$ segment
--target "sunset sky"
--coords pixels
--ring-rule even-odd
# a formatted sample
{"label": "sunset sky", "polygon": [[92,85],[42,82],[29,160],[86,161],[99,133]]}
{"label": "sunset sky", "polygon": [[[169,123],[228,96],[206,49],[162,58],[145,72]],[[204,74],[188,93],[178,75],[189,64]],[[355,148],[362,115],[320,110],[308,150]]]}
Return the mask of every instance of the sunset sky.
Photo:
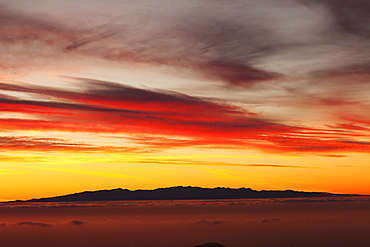
{"label": "sunset sky", "polygon": [[142,189],[175,186],[225,187],[276,190],[322,191],[340,193],[370,194],[370,0],[173,0],[63,0],[0,0],[0,196],[0,200],[29,199],[92,190],[119,188]]}

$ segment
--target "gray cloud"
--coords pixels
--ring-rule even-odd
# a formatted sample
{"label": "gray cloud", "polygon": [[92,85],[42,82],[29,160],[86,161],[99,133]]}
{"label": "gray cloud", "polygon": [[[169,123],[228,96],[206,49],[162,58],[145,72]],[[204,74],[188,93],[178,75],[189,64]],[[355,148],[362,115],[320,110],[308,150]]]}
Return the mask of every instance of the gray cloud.
{"label": "gray cloud", "polygon": [[370,38],[370,18],[369,14],[370,10],[370,2],[366,0],[326,0],[322,1],[314,0],[319,3],[325,4],[332,10],[334,14],[339,27],[343,30],[348,32],[368,38]]}
{"label": "gray cloud", "polygon": [[211,225],[218,225],[224,223],[224,221],[222,220],[210,220],[202,219],[198,221],[197,220],[196,224],[200,224]]}
{"label": "gray cloud", "polygon": [[79,220],[72,220],[69,222],[73,225],[79,226],[87,223]]}
{"label": "gray cloud", "polygon": [[51,227],[52,225],[50,224],[38,222],[28,221],[22,221],[24,222],[19,222],[14,225],[17,226],[27,226],[42,227]]}

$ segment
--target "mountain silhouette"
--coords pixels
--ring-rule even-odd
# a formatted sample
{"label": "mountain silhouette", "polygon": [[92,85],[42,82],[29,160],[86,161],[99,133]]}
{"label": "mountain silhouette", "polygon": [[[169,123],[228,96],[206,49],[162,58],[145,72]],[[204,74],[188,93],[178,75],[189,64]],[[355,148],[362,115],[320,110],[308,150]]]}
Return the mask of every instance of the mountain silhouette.
{"label": "mountain silhouette", "polygon": [[236,189],[228,188],[204,188],[187,186],[189,187],[177,186],[178,187],[161,188],[150,190],[137,190],[133,191],[126,189],[121,189],[121,188],[109,190],[89,191],[53,197],[27,200],[29,202],[52,202],[75,201],[102,201],[125,200],[183,200],[206,199],[247,199],[252,198],[256,199],[261,198],[288,198],[311,197],[347,196],[356,196],[358,195],[338,194],[334,194],[322,192],[303,192],[290,190],[280,191],[274,191],[266,190],[258,191],[247,188],[240,188]]}

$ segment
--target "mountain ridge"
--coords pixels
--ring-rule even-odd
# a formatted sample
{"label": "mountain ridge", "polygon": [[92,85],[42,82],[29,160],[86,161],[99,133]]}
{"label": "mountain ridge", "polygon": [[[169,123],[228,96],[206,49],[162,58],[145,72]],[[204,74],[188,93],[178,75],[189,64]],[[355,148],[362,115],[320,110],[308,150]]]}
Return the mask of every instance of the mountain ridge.
{"label": "mountain ridge", "polygon": [[247,199],[280,198],[318,197],[343,196],[362,196],[355,194],[336,194],[325,192],[308,192],[288,190],[265,190],[259,191],[248,188],[227,188],[223,187],[207,188],[188,186],[178,186],[174,187],[159,188],[151,190],[130,190],[121,188],[92,191],[87,191],[53,197],[25,200],[18,200],[15,202],[54,202],[77,201],[104,201],[127,200],[186,200],[209,199]]}

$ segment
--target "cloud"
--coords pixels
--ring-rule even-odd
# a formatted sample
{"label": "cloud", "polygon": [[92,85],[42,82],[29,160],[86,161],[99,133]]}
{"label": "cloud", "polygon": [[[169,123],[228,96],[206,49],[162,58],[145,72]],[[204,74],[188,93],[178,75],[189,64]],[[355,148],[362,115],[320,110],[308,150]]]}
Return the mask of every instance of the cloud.
{"label": "cloud", "polygon": [[38,222],[28,221],[22,221],[24,222],[19,222],[14,225],[17,226],[27,226],[42,227],[51,227],[52,225],[50,224]]}
{"label": "cloud", "polygon": [[33,16],[29,16],[13,11],[2,4],[0,7],[0,30],[1,36],[0,41],[1,47],[1,51],[7,58],[4,57],[0,60],[2,65],[0,68],[2,72],[3,76],[12,78],[14,74],[21,73],[21,74],[27,71],[37,69],[43,66],[51,68],[49,65],[53,64],[52,59],[62,54],[55,48],[66,42],[76,34],[73,30],[69,30],[49,19],[44,19]]}
{"label": "cloud", "polygon": [[92,148],[87,145],[67,142],[61,139],[55,138],[39,138],[23,136],[12,137],[6,136],[0,136],[0,149],[10,149],[19,150],[26,149],[43,150],[54,149],[67,150],[73,148],[77,148],[77,147],[82,149],[86,148],[87,149]]}
{"label": "cloud", "polygon": [[0,84],[0,90],[35,94],[42,97],[52,97],[56,100],[73,101],[76,103],[67,103],[48,100],[49,101],[22,100],[2,98],[0,101],[4,106],[2,107],[15,105],[36,107],[35,113],[39,112],[41,114],[43,109],[50,111],[51,109],[61,111],[60,114],[67,114],[62,111],[63,109],[71,109],[85,111],[128,113],[129,114],[144,114],[155,113],[159,114],[163,111],[171,111],[173,115],[177,112],[186,111],[200,117],[210,111],[211,113],[219,111],[230,114],[235,113],[244,113],[245,110],[225,104],[215,103],[199,98],[189,96],[185,94],[162,90],[136,88],[116,83],[83,78],[75,78],[77,82],[82,83],[85,87],[84,91],[79,92],[28,85],[19,85],[7,83]]}
{"label": "cloud", "polygon": [[368,131],[370,128],[356,124],[352,123],[347,123],[345,124],[328,125],[327,125],[328,127],[336,129],[352,130],[359,131]]}
{"label": "cloud", "polygon": [[300,166],[290,165],[286,165],[270,164],[247,164],[244,166],[257,167],[266,167],[283,168],[313,168],[311,167]]}
{"label": "cloud", "polygon": [[177,158],[170,159],[161,157],[159,158],[151,158],[141,159],[134,161],[137,163],[160,164],[164,165],[165,164],[187,165],[206,166],[229,166],[250,167],[257,167],[278,168],[300,168],[313,169],[317,169],[317,167],[312,167],[293,165],[268,164],[243,164],[239,163],[219,162],[207,162],[194,160],[182,159],[181,158],[175,159]]}
{"label": "cloud", "polygon": [[79,220],[72,220],[69,222],[73,225],[79,226],[87,223]]}
{"label": "cloud", "polygon": [[[74,141],[70,140],[66,140],[58,138],[49,138],[45,137],[41,138],[29,136],[0,136],[0,150],[7,151],[41,151],[50,152],[59,151],[66,152],[70,151],[77,152],[141,152],[141,150],[137,148],[110,146],[93,145],[81,142]],[[0,156],[0,160],[6,162],[13,162],[24,161],[28,159],[27,157],[15,156]],[[42,161],[45,159],[40,156],[34,156],[30,158],[34,161]],[[13,129],[20,129],[25,126],[21,124],[18,126]],[[28,130],[36,129],[36,128],[29,126]]]}
{"label": "cloud", "polygon": [[370,18],[368,14],[370,10],[370,4],[368,1],[364,0],[349,1],[345,0],[326,0],[324,1],[316,1],[327,5],[331,9],[334,14],[339,27],[343,30],[353,34],[359,35],[368,38],[370,38],[369,34],[370,30]]}
{"label": "cloud", "polygon": [[321,156],[333,158],[343,158],[348,156],[346,155],[332,154],[322,154]]}
{"label": "cloud", "polygon": [[265,223],[275,223],[280,221],[283,219],[277,218],[264,218],[266,219],[263,219],[259,222],[264,224]]}
{"label": "cloud", "polygon": [[222,220],[210,220],[202,219],[198,221],[197,220],[196,224],[213,225],[218,225],[224,223],[224,221]]}
{"label": "cloud", "polygon": [[93,42],[99,41],[110,37],[115,35],[115,33],[105,33],[101,34],[96,34],[92,36],[83,38],[82,39],[73,41],[72,44],[71,44],[64,48],[66,52],[72,51]]}

